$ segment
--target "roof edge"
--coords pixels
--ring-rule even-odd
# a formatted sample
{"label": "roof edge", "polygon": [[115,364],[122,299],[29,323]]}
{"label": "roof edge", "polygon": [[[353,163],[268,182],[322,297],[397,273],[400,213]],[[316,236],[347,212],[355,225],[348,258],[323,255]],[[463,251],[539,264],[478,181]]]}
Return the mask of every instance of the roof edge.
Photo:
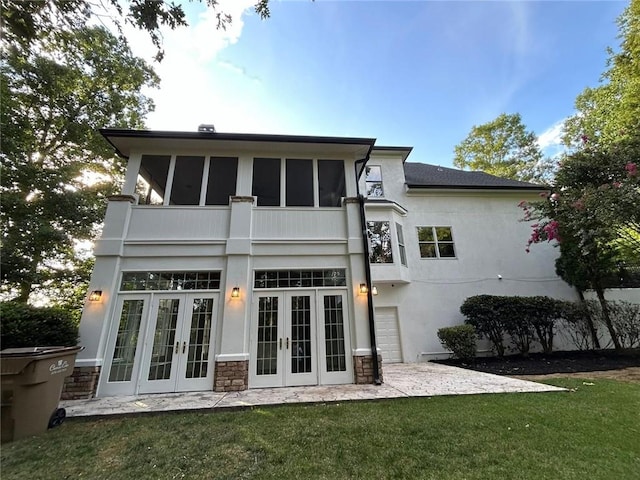
{"label": "roof edge", "polygon": [[169,138],[193,140],[211,140],[250,141],[258,142],[262,141],[292,143],[312,143],[335,144],[359,144],[368,145],[371,147],[375,144],[376,138],[344,137],[288,135],[268,134],[228,133],[214,132],[216,133],[202,132],[177,131],[141,130],[104,128],[99,130],[102,136],[109,140],[108,137],[132,138],[141,138],[160,139]]}

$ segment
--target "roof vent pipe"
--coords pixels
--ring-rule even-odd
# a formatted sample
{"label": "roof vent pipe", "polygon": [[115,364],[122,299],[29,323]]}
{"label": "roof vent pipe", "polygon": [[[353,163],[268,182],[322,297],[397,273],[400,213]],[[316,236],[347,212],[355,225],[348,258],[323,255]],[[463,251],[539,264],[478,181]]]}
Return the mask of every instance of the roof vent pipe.
{"label": "roof vent pipe", "polygon": [[215,126],[212,124],[200,124],[198,127],[198,132],[201,133],[216,133]]}

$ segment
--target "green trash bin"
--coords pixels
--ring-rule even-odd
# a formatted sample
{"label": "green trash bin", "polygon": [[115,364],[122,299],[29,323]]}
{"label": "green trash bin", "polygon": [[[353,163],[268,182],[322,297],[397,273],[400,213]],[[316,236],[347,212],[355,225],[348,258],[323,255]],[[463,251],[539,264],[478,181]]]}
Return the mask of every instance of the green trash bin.
{"label": "green trash bin", "polygon": [[65,378],[73,373],[76,354],[85,347],[52,347],[11,348],[0,351],[1,411],[1,442],[3,443],[45,432],[49,428],[58,425],[64,421],[65,411],[58,406]]}

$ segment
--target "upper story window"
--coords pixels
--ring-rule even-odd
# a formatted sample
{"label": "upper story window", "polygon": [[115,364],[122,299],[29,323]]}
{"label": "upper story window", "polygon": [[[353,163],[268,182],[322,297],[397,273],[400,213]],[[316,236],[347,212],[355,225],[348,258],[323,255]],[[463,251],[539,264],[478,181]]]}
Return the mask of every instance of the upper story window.
{"label": "upper story window", "polygon": [[367,225],[369,240],[369,257],[371,263],[393,263],[390,224],[388,221],[368,221]]}
{"label": "upper story window", "polygon": [[425,227],[417,227],[420,253],[422,258],[455,258],[455,250],[451,227],[435,226],[429,226]]}
{"label": "upper story window", "polygon": [[289,158],[283,160],[279,158],[254,158],[253,165],[252,195],[257,197],[257,206],[315,207],[340,207],[342,198],[346,195],[344,160],[321,160]]}
{"label": "upper story window", "polygon": [[163,205],[167,180],[171,158],[169,155],[164,156],[156,155],[143,155],[138,175],[136,187],[136,192],[139,196],[139,203],[147,205]]}
{"label": "upper story window", "polygon": [[158,155],[142,155],[136,188],[136,192],[139,196],[139,204],[144,205],[229,205],[229,196],[235,195],[238,158],[228,157],[180,156]]}
{"label": "upper story window", "polygon": [[379,166],[366,166],[365,169],[366,197],[383,197],[384,193],[382,180],[381,167]]}
{"label": "upper story window", "polygon": [[403,266],[407,266],[406,252],[402,225],[396,222],[396,228],[400,257],[400,261]]}

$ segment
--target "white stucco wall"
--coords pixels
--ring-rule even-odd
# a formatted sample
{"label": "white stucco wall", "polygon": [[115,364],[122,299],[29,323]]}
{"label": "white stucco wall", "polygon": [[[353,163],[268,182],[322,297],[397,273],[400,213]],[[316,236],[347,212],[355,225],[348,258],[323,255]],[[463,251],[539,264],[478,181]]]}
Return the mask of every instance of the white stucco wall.
{"label": "white stucco wall", "polygon": [[[464,300],[470,296],[482,294],[531,296],[540,295],[573,300],[577,298],[573,289],[556,276],[554,265],[558,250],[546,244],[532,246],[530,254],[524,250],[530,233],[530,226],[521,220],[523,211],[516,205],[522,200],[537,200],[536,193],[504,191],[426,190],[416,193],[405,192],[404,175],[401,156],[385,153],[371,157],[369,165],[381,165],[384,184],[385,198],[396,202],[406,209],[407,214],[400,222],[403,226],[409,275],[409,283],[390,281],[378,273],[379,266],[372,264],[372,275],[379,292],[374,301],[376,306],[398,307],[400,334],[405,362],[421,361],[448,354],[439,343],[436,333],[439,328],[463,323],[464,318],[458,310]],[[451,226],[457,258],[421,258],[418,243],[417,226]],[[381,220],[380,209],[376,209],[374,215]]]}

